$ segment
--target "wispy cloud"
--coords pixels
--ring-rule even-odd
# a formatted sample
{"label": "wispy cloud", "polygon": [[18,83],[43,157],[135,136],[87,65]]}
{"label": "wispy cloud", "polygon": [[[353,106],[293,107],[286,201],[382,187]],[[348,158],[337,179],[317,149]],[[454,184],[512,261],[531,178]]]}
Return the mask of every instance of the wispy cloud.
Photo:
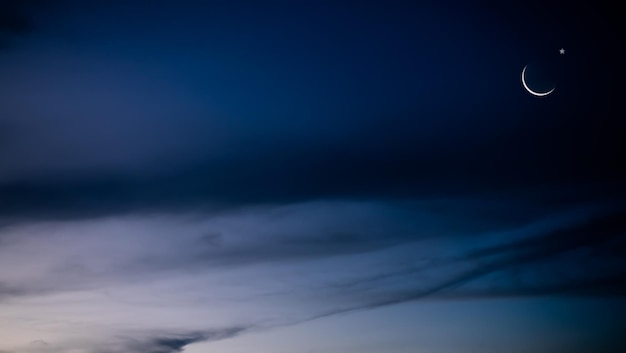
{"label": "wispy cloud", "polygon": [[[340,314],[418,300],[461,299],[510,296],[565,295],[624,296],[624,212],[588,207],[554,213],[551,208],[540,212],[531,205],[514,205],[506,212],[500,202],[496,218],[507,221],[493,222],[488,207],[479,198],[459,200],[373,201],[326,201],[242,208],[206,214],[136,215],[98,219],[15,224],[2,230],[0,249],[0,306],[5,307],[5,319],[16,323],[11,328],[23,333],[30,331],[18,319],[59,321],[49,327],[51,337],[59,337],[57,342],[46,336],[28,336],[28,342],[41,338],[51,344],[46,349],[76,341],[71,332],[95,339],[115,340],[116,344],[104,346],[94,353],[140,352],[173,353],[190,344],[226,338],[253,330],[284,326]],[[136,328],[165,334],[131,335]],[[523,213],[527,207],[535,211],[502,218],[508,212]],[[235,328],[213,331],[202,328],[223,326]],[[5,347],[20,347],[19,341]]]}
{"label": "wispy cloud", "polygon": [[384,281],[401,282],[415,282],[418,278],[421,283],[412,289],[407,288],[396,290],[384,295],[374,293],[371,302],[361,306],[353,306],[328,313],[323,316],[373,308],[421,299],[466,299],[491,297],[560,295],[605,296],[626,297],[626,215],[622,210],[604,215],[593,216],[586,220],[578,220],[569,225],[521,240],[469,251],[460,255],[435,258],[407,270],[383,274],[334,286],[336,290],[358,291],[389,285]]}
{"label": "wispy cloud", "polygon": [[90,350],[90,353],[173,353],[182,352],[185,347],[194,343],[214,341],[231,338],[243,333],[250,329],[247,327],[234,327],[223,329],[192,333],[163,335],[137,339],[122,339],[119,343],[109,342],[106,348],[98,348]]}
{"label": "wispy cloud", "polygon": [[117,337],[77,339],[50,343],[43,340],[35,340],[24,346],[17,348],[15,352],[50,353],[72,351],[76,350],[89,353],[173,353],[182,352],[187,346],[195,343],[215,341],[232,338],[253,328],[241,326],[190,332],[148,332],[138,333],[133,337],[128,333],[120,333]]}

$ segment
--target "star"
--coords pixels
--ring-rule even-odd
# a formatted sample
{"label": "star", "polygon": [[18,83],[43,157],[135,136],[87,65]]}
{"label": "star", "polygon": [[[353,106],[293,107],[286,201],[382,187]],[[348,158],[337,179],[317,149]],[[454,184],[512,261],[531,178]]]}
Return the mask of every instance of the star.
{"label": "star", "polygon": [[562,47],[559,51],[559,52],[561,55],[565,54],[565,51]]}

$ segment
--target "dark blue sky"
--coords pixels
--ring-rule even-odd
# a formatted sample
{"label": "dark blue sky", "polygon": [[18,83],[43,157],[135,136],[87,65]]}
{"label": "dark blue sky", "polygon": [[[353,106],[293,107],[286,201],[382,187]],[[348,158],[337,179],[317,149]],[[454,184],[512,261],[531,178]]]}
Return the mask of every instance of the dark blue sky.
{"label": "dark blue sky", "polygon": [[[609,348],[614,337],[612,312],[587,310],[594,305],[622,307],[626,266],[624,262],[624,108],[621,103],[624,50],[616,9],[578,2],[444,2],[207,1],[0,1],[0,253],[9,269],[0,273],[0,303],[16,317],[44,321],[58,309],[61,323],[44,332],[19,327],[3,352],[76,350],[105,353],[101,345],[114,344],[121,351],[176,352],[195,343],[216,341],[256,330],[278,332],[285,327],[368,308],[384,308],[360,324],[395,317],[386,308],[431,298],[459,300],[471,311],[490,304],[471,300],[519,300],[483,328],[506,327],[482,350],[474,332],[458,330],[458,342],[475,342],[476,352],[494,352],[529,333],[528,327],[543,324],[564,335],[521,346],[519,352],[545,352],[578,347]],[[426,328],[427,322],[401,321],[367,345],[389,352],[460,350],[444,342],[419,343],[397,333],[409,327]],[[531,70],[539,64],[555,81],[555,92],[540,99],[523,88],[519,75],[527,64]],[[567,308],[572,296],[584,295],[594,302],[570,304],[581,308],[578,320],[604,320],[606,326],[569,328],[563,314],[541,314],[540,306]],[[102,320],[57,296],[85,299],[102,292],[116,304]],[[359,347],[337,339],[334,346],[298,350],[289,344],[265,342],[265,351],[305,352],[358,351]],[[170,320],[127,321],[126,310],[141,310],[163,299],[168,310],[145,309],[147,317],[176,316]],[[86,329],[81,340],[70,335],[72,321],[108,328],[100,334]],[[451,326],[465,320],[464,310],[442,309]],[[204,314],[218,318],[204,322],[185,307],[199,304]],[[154,301],[144,296],[155,288],[165,288],[164,297]],[[52,299],[51,312],[37,314],[33,307]],[[526,77],[535,88],[544,85],[536,70]],[[200,283],[220,289],[205,298]],[[227,303],[246,297],[246,304],[229,310]],[[526,304],[535,309],[527,319],[519,315]],[[584,336],[584,344],[567,337],[569,331]],[[284,300],[285,311],[271,309]],[[317,341],[318,332],[303,340]]]}
{"label": "dark blue sky", "polygon": [[[279,194],[299,198],[338,193],[377,193],[410,194],[420,189],[463,184],[467,187],[520,186],[537,183],[597,182],[624,177],[619,173],[623,107],[616,106],[622,49],[607,9],[527,3],[516,5],[407,4],[402,2],[349,4],[190,2],[175,4],[166,1],[86,3],[70,1],[7,7],[7,15],[24,28],[4,31],[5,50],[2,56],[3,145],[4,178],[8,182],[29,181],[50,184],[56,178],[69,182],[60,188],[116,189],[116,195],[154,194],[145,187],[166,190],[181,184],[197,186],[171,192],[185,198],[272,198]],[[558,92],[546,99],[531,99],[518,82],[521,67],[539,60],[552,60],[558,68]],[[51,191],[57,202],[71,208],[70,193]],[[7,198],[14,194],[13,188],[2,188]],[[101,195],[94,196],[95,207],[102,204]],[[558,55],[560,47],[567,47],[567,55]],[[580,26],[583,19],[594,26]]]}

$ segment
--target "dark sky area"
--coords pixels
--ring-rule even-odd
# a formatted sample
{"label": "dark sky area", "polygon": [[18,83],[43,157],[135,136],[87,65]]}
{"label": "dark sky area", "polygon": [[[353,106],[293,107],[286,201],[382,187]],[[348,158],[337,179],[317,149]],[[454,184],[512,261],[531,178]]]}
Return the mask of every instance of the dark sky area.
{"label": "dark sky area", "polygon": [[[330,1],[155,1],[0,0],[0,256],[11,267],[0,273],[0,303],[18,319],[43,320],[58,307],[66,323],[88,321],[108,328],[100,334],[69,335],[71,325],[59,325],[45,332],[25,326],[6,347],[0,334],[0,352],[180,352],[196,343],[242,336],[272,307],[257,290],[283,275],[299,284],[286,290],[289,314],[272,312],[271,332],[367,308],[385,308],[430,297],[465,301],[471,298],[550,297],[552,309],[562,304],[551,296],[582,295],[623,310],[626,279],[625,149],[626,113],[623,102],[626,57],[619,10],[592,2]],[[176,271],[210,277],[218,283],[248,282],[250,289],[228,289],[205,300],[212,302],[247,294],[255,299],[248,318],[240,307],[222,315],[235,321],[196,324],[187,311],[162,327],[149,322],[137,337],[106,343],[118,335],[123,316],[93,321],[97,315],[74,316],[86,308],[54,306],[40,317],[32,308],[57,296],[101,290],[135,295],[163,281]],[[611,352],[613,321],[599,309],[593,314],[605,322],[584,344],[567,339],[573,328],[544,346],[522,345],[515,352],[545,352],[574,347]],[[335,340],[336,346],[300,349],[264,342],[267,352],[366,352]],[[520,74],[527,64],[529,85],[541,86],[538,67],[551,76],[546,85],[555,92],[537,98],[524,89]],[[404,343],[371,352],[446,351],[444,346]],[[196,292],[186,288],[168,296],[172,306],[197,304]],[[189,217],[193,225],[170,224],[172,218]],[[300,269],[318,278],[294,279]],[[27,267],[15,259],[13,253],[32,260]],[[234,353],[246,350],[243,344],[223,349]],[[494,352],[503,347],[494,343],[481,352]],[[400,330],[380,336],[392,342]],[[213,352],[211,345],[188,352]],[[265,267],[283,263],[277,273]],[[424,325],[407,319],[405,327]],[[433,281],[419,279],[424,270]]]}
{"label": "dark sky area", "polygon": [[[441,188],[521,187],[545,183],[602,183],[623,179],[620,150],[624,125],[618,97],[623,49],[608,9],[571,4],[565,7],[547,4],[489,5],[379,3],[343,4],[192,2],[68,2],[10,2],[5,6],[2,101],[3,198],[22,201],[26,213],[48,203],[56,213],[78,202],[96,208],[116,204],[124,208],[134,201],[148,205],[240,199],[248,201],[359,194],[399,196]],[[548,99],[532,99],[519,86],[519,69],[534,60],[559,60],[558,92]],[[5,213],[16,209],[12,202],[4,205]],[[559,57],[559,48],[567,47],[567,55]]]}

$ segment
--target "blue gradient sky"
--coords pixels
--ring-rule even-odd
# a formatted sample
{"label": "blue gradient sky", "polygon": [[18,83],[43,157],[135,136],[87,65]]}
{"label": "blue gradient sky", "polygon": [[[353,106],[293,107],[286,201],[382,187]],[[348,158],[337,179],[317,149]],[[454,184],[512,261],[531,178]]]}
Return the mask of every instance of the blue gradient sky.
{"label": "blue gradient sky", "polygon": [[[494,352],[621,352],[626,345],[618,328],[624,325],[626,278],[624,179],[624,110],[619,97],[624,50],[613,9],[582,4],[425,2],[81,1],[0,1],[0,353],[209,353]],[[525,64],[548,61],[557,80],[554,93],[544,98],[533,97],[521,86],[520,73]]]}

